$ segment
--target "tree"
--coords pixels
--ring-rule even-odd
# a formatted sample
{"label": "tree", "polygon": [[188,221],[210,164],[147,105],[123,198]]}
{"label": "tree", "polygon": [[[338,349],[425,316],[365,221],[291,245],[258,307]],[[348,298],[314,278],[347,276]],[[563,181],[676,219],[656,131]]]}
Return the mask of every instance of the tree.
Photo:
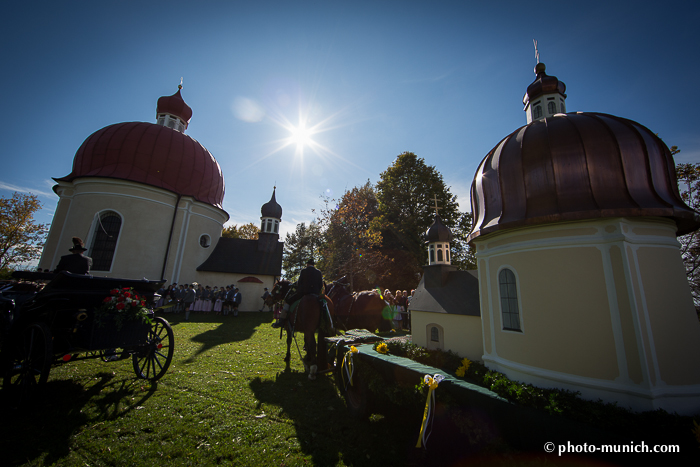
{"label": "tree", "polygon": [[[696,309],[700,309],[700,235],[699,231],[695,231],[688,234],[678,237],[681,255],[686,269],[686,273]],[[693,164],[676,164],[676,171],[681,195],[686,204],[697,211],[700,210],[700,163]],[[680,152],[676,146],[671,146],[672,155]]]}
{"label": "tree", "polygon": [[314,221],[307,227],[304,222],[297,225],[294,233],[287,233],[284,243],[282,266],[285,279],[289,280],[293,282],[297,280],[301,270],[305,267],[308,260],[313,257],[316,262],[320,259],[320,246],[323,240],[319,226]]}
{"label": "tree", "polygon": [[347,275],[352,290],[364,290],[374,288],[384,280],[391,261],[380,250],[382,239],[381,232],[371,229],[371,223],[378,215],[378,203],[374,189],[369,181],[364,185],[345,192],[340,200],[326,199],[325,207],[321,212],[318,220],[324,234],[323,253],[323,260],[320,267],[326,278],[334,280]]}
{"label": "tree", "polygon": [[16,192],[9,198],[0,198],[0,270],[5,270],[21,264],[25,264],[39,258],[48,230],[48,225],[35,223],[34,214],[42,207],[36,195],[30,194],[23,194]]}
{"label": "tree", "polygon": [[428,260],[423,236],[434,220],[435,214],[433,208],[436,198],[442,222],[455,233],[461,220],[456,197],[445,184],[441,174],[432,166],[427,165],[423,159],[410,152],[401,153],[391,166],[381,174],[376,189],[379,215],[372,223],[373,229],[381,232],[383,239],[382,252],[393,259],[394,265],[391,272],[392,279],[388,285],[393,291],[394,287],[403,289],[417,284],[417,279],[422,272],[421,266]]}
{"label": "tree", "polygon": [[260,229],[255,224],[251,223],[241,225],[239,228],[236,224],[224,228],[222,232],[222,237],[229,238],[235,238],[248,239],[255,240],[259,238]]}
{"label": "tree", "polygon": [[452,230],[453,236],[453,240],[451,244],[451,264],[463,270],[477,269],[477,264],[474,250],[467,242],[467,238],[471,230],[472,226],[473,217],[471,212],[464,212],[460,214],[456,229]]}

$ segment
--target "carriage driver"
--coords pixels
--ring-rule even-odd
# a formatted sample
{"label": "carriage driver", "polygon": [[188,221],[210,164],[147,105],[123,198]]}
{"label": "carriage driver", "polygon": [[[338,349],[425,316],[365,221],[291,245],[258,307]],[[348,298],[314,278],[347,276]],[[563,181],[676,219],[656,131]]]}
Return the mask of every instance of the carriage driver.
{"label": "carriage driver", "polygon": [[284,299],[285,303],[280,314],[280,326],[284,323],[287,317],[287,314],[292,304],[306,295],[312,294],[321,295],[323,288],[323,279],[321,271],[315,268],[315,263],[313,257],[307,261],[307,267],[301,271],[297,284],[296,289],[292,288]]}
{"label": "carriage driver", "polygon": [[82,254],[87,250],[84,246],[83,241],[78,237],[73,237],[72,240],[73,245],[69,250],[73,254],[62,256],[54,272],[57,273],[63,271],[67,271],[76,274],[88,274],[92,264],[92,259]]}

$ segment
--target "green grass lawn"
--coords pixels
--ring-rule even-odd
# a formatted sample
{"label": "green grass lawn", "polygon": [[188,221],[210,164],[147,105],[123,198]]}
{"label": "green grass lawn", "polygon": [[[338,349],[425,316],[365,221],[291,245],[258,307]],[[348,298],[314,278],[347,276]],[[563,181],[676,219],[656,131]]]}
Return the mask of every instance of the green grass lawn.
{"label": "green grass lawn", "polygon": [[[130,359],[106,363],[99,360],[84,360],[53,366],[46,386],[29,401],[19,404],[3,395],[0,407],[0,465],[132,466],[209,465],[264,466],[404,466],[443,465],[434,451],[415,448],[422,415],[414,408],[385,405],[366,422],[350,418],[331,374],[320,375],[316,381],[308,381],[294,343],[291,364],[287,367],[283,360],[286,350],[285,340],[279,340],[279,331],[270,327],[271,313],[240,313],[238,318],[193,314],[189,322],[184,322],[184,315],[164,314],[172,325],[175,337],[175,354],[168,372],[155,384],[136,378]],[[585,465],[594,460],[543,454],[542,446],[532,446],[531,452],[516,452],[505,444],[475,452],[468,465],[536,466],[541,465]],[[467,444],[449,448],[464,450]]]}
{"label": "green grass lawn", "polygon": [[169,370],[161,380],[153,384],[135,377],[130,359],[106,363],[99,360],[76,361],[52,367],[48,383],[32,402],[13,407],[6,401],[0,409],[1,426],[0,449],[3,465],[268,465],[399,465],[413,456],[410,439],[416,436],[420,420],[408,423],[400,417],[374,416],[370,422],[358,422],[349,418],[331,375],[320,375],[316,381],[308,381],[294,344],[291,364],[286,369],[283,360],[286,348],[278,330],[271,328],[271,313],[241,313],[237,318],[195,315],[186,323],[183,315],[165,314],[175,333],[175,354]]}

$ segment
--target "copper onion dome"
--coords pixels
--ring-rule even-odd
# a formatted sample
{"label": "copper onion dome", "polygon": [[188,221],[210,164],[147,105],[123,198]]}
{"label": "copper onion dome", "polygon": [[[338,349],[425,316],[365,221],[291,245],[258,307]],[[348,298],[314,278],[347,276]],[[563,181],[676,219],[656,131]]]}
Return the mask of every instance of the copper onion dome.
{"label": "copper onion dome", "polygon": [[192,138],[182,133],[157,124],[142,122],[130,122],[110,125],[95,132],[85,140],[75,155],[72,171],[69,175],[55,180],[60,181],[71,181],[80,177],[102,177],[133,181],[165,189],[180,195],[188,196],[221,209],[224,193],[224,178],[218,163],[205,147]]}
{"label": "copper onion dome", "polygon": [[261,209],[261,213],[262,217],[270,218],[281,219],[282,215],[282,209],[280,205],[276,202],[275,193],[275,189],[273,189],[273,193],[270,201],[264,204]]}
{"label": "copper onion dome", "polygon": [[600,113],[570,113],[535,121],[520,128],[502,140],[482,161],[475,175],[471,188],[472,210],[474,222],[468,241],[487,234],[512,228],[557,222],[600,218],[654,216],[673,219],[678,225],[677,236],[688,233],[700,228],[700,215],[682,201],[678,189],[674,161],[667,146],[647,128],[631,120]]}
{"label": "copper onion dome", "polygon": [[426,232],[424,236],[427,243],[440,242],[451,242],[453,235],[450,229],[443,224],[439,215],[436,215],[434,222]]}

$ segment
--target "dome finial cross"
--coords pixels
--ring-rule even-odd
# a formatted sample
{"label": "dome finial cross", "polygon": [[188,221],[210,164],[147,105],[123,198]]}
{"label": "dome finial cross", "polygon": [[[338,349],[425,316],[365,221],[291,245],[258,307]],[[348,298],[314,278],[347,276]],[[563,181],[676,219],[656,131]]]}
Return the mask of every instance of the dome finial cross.
{"label": "dome finial cross", "polygon": [[436,210],[436,216],[439,216],[438,210],[443,208],[439,207],[438,208],[438,203],[437,196],[435,193],[434,198],[434,206],[431,208]]}

